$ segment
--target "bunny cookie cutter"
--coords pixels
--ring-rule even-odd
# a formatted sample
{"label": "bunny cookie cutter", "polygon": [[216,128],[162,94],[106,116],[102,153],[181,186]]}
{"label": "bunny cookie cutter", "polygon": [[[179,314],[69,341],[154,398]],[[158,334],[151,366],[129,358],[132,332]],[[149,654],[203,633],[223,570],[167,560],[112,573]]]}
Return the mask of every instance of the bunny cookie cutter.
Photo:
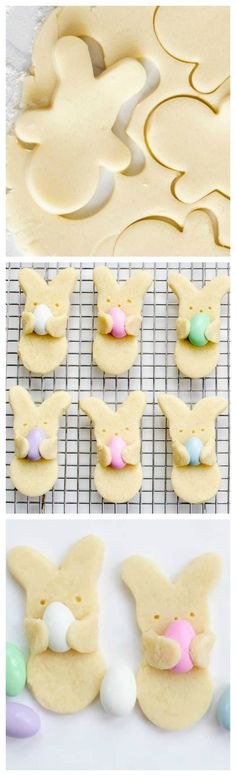
{"label": "bunny cookie cutter", "polygon": [[93,350],[93,358],[98,367],[109,375],[119,375],[125,372],[134,364],[138,351],[138,344],[137,339],[142,319],[141,314],[143,298],[146,292],[152,283],[151,275],[146,271],[135,272],[127,281],[121,284],[117,283],[109,267],[97,266],[94,271],[94,281],[98,294],[98,330],[95,336]]}
{"label": "bunny cookie cutter", "polygon": [[116,412],[112,411],[103,400],[95,397],[87,397],[80,400],[80,408],[92,420],[97,444],[98,461],[96,465],[94,479],[98,493],[106,500],[113,503],[123,503],[129,501],[140,489],[142,482],[142,468],[140,460],[140,423],[146,404],[145,394],[139,390],[129,395],[127,399],[120,405]]}
{"label": "bunny cookie cutter", "polygon": [[[34,549],[22,546],[12,549],[8,555],[8,567],[15,580],[23,587],[27,594],[25,627],[29,644],[29,658],[27,668],[27,684],[33,695],[42,706],[56,712],[63,714],[75,713],[90,704],[98,694],[105,669],[105,662],[97,646],[98,628],[98,606],[96,586],[102,563],[104,551],[103,543],[96,536],[86,536],[79,541],[70,549],[59,568]],[[65,651],[55,651],[49,646],[50,636],[46,615],[57,603],[57,614],[52,626],[57,633],[62,628],[66,642]],[[60,604],[71,620],[69,626],[58,618],[58,608]]]}
{"label": "bunny cookie cutter", "polygon": [[169,430],[172,444],[173,464],[171,482],[176,495],[184,501],[193,504],[203,503],[214,497],[219,488],[221,480],[220,470],[216,460],[215,441],[215,418],[227,408],[228,403],[225,398],[218,396],[206,397],[197,402],[192,409],[176,396],[169,394],[160,394],[157,399],[163,414],[167,417],[169,424]]}
{"label": "bunny cookie cutter", "polygon": [[35,375],[45,375],[54,370],[63,362],[67,352],[67,345],[66,330],[68,318],[70,297],[75,286],[78,272],[72,267],[68,267],[60,271],[48,284],[34,269],[25,268],[20,271],[19,276],[20,285],[26,296],[25,308],[22,317],[23,329],[18,347],[19,356],[24,366]]}
{"label": "bunny cookie cutter", "polygon": [[224,275],[219,275],[205,284],[202,288],[198,288],[181,273],[171,273],[168,278],[168,285],[175,293],[179,301],[179,316],[176,323],[177,340],[175,350],[175,356],[176,366],[184,376],[195,378],[201,378],[211,373],[218,363],[219,357],[220,323],[220,305],[222,297],[228,292],[230,284],[229,277]]}
{"label": "bunny cookie cutter", "polygon": [[35,405],[28,391],[23,387],[16,385],[11,388],[9,394],[9,402],[14,414],[14,431],[15,453],[11,461],[10,474],[13,484],[22,494],[30,497],[43,495],[54,486],[58,476],[57,447],[57,435],[60,418],[70,405],[71,401],[69,393],[62,391],[55,392],[39,405]]}
{"label": "bunny cookie cutter", "polygon": [[152,561],[144,557],[134,556],[127,559],[123,565],[122,577],[135,599],[138,625],[141,631],[144,656],[137,673],[137,695],[140,706],[146,717],[154,724],[166,730],[179,730],[192,726],[205,714],[212,700],[212,682],[207,668],[209,657],[215,638],[209,630],[209,615],[207,601],[208,594],[215,585],[221,573],[221,562],[219,557],[213,554],[205,554],[195,559],[186,566],[172,584]]}

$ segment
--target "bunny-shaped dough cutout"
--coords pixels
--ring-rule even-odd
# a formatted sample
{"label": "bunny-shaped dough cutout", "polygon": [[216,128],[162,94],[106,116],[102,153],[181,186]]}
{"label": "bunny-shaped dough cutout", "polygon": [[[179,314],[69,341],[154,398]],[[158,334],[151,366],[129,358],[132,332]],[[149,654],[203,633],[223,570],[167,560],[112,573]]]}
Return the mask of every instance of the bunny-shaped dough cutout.
{"label": "bunny-shaped dough cutout", "polygon": [[160,6],[155,15],[154,25],[157,37],[163,47],[172,56],[186,62],[192,62],[194,66],[190,75],[190,80],[193,88],[200,92],[208,93],[216,89],[221,83],[227,79],[230,73],[230,9],[226,6],[183,5],[179,6]]}
{"label": "bunny-shaped dough cutout", "polygon": [[147,141],[151,151],[158,162],[178,173],[173,184],[173,192],[177,199],[186,203],[194,203],[212,192],[217,191],[226,196],[230,196],[229,181],[230,166],[229,161],[229,125],[229,98],[224,98],[219,105],[217,111],[199,98],[188,96],[177,96],[164,101],[156,108],[149,118],[147,128]]}
{"label": "bunny-shaped dough cutout", "polygon": [[87,44],[81,39],[74,36],[67,36],[59,39],[55,44],[53,54],[55,68],[58,78],[58,84],[51,107],[47,109],[26,111],[19,118],[16,123],[16,133],[19,139],[25,142],[36,144],[27,175],[28,189],[35,202],[47,213],[62,215],[74,212],[88,202],[94,194],[99,181],[100,168],[103,166],[112,171],[124,170],[130,163],[131,155],[127,146],[113,133],[112,129],[122,104],[142,88],[146,79],[145,69],[140,62],[130,58],[124,59],[108,68],[95,79]]}
{"label": "bunny-shaped dough cutout", "polygon": [[93,358],[98,367],[109,375],[119,375],[125,372],[134,364],[138,351],[138,335],[142,319],[141,316],[143,297],[152,283],[152,276],[146,271],[137,271],[124,283],[118,285],[109,267],[97,266],[94,271],[94,281],[98,294],[98,331],[96,332],[93,349]]}
{"label": "bunny-shaped dough cutout", "polygon": [[115,413],[101,399],[94,397],[83,398],[80,402],[80,408],[92,420],[94,427],[94,433],[96,438],[98,459],[94,475],[95,485],[99,494],[106,500],[112,503],[124,503],[129,501],[140,489],[142,482],[142,469],[140,461],[140,423],[146,404],[145,394],[140,391],[136,391],[129,395],[127,399],[120,405]]}
{"label": "bunny-shaped dough cutout", "polygon": [[[27,669],[27,684],[32,693],[41,705],[55,712],[65,714],[77,712],[91,703],[98,694],[105,669],[104,659],[97,647],[98,629],[98,606],[96,586],[102,563],[104,551],[103,543],[96,536],[88,536],[83,538],[72,547],[59,568],[34,549],[22,546],[12,549],[8,556],[8,566],[11,573],[18,583],[23,587],[27,594],[25,627],[29,643],[29,657]],[[53,651],[48,647],[49,635],[44,616],[47,607],[54,602],[62,602],[69,610],[74,618],[66,633],[68,651],[61,653]]]}
{"label": "bunny-shaped dough cutout", "polygon": [[[191,561],[179,575],[174,583],[170,582],[153,562],[147,558],[135,556],[129,558],[123,563],[122,578],[131,591],[136,601],[136,609],[138,625],[141,631],[144,656],[137,674],[137,697],[143,713],[155,725],[168,730],[179,730],[194,725],[206,712],[212,700],[212,683],[207,668],[210,651],[214,642],[214,636],[209,630],[209,615],[207,601],[208,594],[218,580],[221,570],[221,563],[219,557],[213,554],[205,554]],[[181,650],[178,641],[167,636],[169,626],[179,621],[194,629],[189,647],[189,654],[192,664],[191,670],[177,674],[174,669],[180,658]]]}
{"label": "bunny-shaped dough cutout", "polygon": [[173,454],[173,467],[171,480],[173,488],[177,496],[186,502],[194,504],[204,503],[215,496],[219,488],[221,479],[220,472],[216,459],[215,442],[215,418],[227,408],[228,403],[225,398],[218,396],[206,397],[202,399],[191,409],[181,400],[176,396],[169,394],[160,394],[157,399],[162,411],[168,420]]}
{"label": "bunny-shaped dough cutout", "polygon": [[26,296],[25,308],[22,317],[23,329],[18,347],[19,356],[23,364],[28,370],[37,375],[44,375],[54,370],[63,362],[67,352],[67,344],[66,331],[69,309],[70,297],[75,286],[78,274],[74,268],[68,267],[60,271],[48,284],[34,269],[24,268],[19,272],[19,282]]}
{"label": "bunny-shaped dough cutout", "polygon": [[[222,297],[228,292],[230,284],[229,276],[218,275],[199,289],[183,275],[177,272],[169,274],[168,285],[175,293],[179,301],[179,314],[176,325],[177,337],[175,352],[176,366],[184,376],[194,378],[201,378],[211,373],[218,363],[219,355],[220,323],[220,306]],[[191,333],[191,326],[196,323],[202,330],[204,344],[197,346],[190,341]]]}
{"label": "bunny-shaped dough cutout", "polygon": [[41,496],[49,491],[54,485],[58,476],[57,447],[57,436],[60,418],[72,403],[69,393],[62,391],[55,392],[39,405],[35,405],[28,391],[17,384],[9,390],[9,402],[14,414],[14,432],[15,454],[11,461],[10,474],[13,485],[24,495],[31,497]]}

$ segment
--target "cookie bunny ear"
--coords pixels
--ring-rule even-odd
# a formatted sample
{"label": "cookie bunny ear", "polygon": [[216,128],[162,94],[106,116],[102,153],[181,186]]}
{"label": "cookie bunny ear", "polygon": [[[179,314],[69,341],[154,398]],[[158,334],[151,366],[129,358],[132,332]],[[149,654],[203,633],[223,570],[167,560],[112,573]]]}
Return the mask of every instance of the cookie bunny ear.
{"label": "cookie bunny ear", "polygon": [[132,556],[124,562],[121,575],[123,580],[130,590],[136,600],[143,596],[148,595],[148,596],[152,595],[152,591],[158,589],[160,593],[164,593],[169,585],[167,578],[162,574],[157,566],[150,560],[141,556]]}
{"label": "cookie bunny ear", "polygon": [[153,279],[148,271],[137,271],[127,280],[125,284],[127,292],[132,294],[136,297],[143,297],[148,289],[152,285]]}
{"label": "cookie bunny ear", "polygon": [[67,267],[59,272],[53,279],[50,284],[51,288],[55,293],[59,292],[61,296],[66,295],[70,297],[75,286],[77,279],[77,271],[72,267]]}
{"label": "cookie bunny ear", "polygon": [[199,557],[195,558],[192,562],[188,564],[178,577],[177,581],[177,585],[180,584],[189,590],[198,593],[200,590],[207,593],[215,586],[221,574],[222,566],[220,557],[214,554],[204,554]]}
{"label": "cookie bunny ear", "polygon": [[92,535],[83,538],[73,546],[66,556],[61,566],[61,570],[74,580],[83,573],[84,580],[93,585],[95,584],[100,573],[104,555],[104,543],[97,537]]}
{"label": "cookie bunny ear", "polygon": [[135,391],[129,395],[119,408],[117,412],[121,414],[125,413],[129,415],[134,421],[136,420],[140,421],[145,409],[146,403],[146,398],[145,394],[141,391]]}
{"label": "cookie bunny ear", "polygon": [[56,566],[34,549],[27,547],[21,546],[13,549],[8,553],[7,560],[7,564],[10,572],[17,582],[27,591],[34,584],[34,580],[37,579],[37,585],[42,580],[44,586],[49,579],[51,579],[56,572]]}
{"label": "cookie bunny ear", "polygon": [[191,292],[191,293],[195,290],[193,285],[190,280],[180,273],[171,273],[168,277],[168,285],[176,295],[179,300],[185,294]]}
{"label": "cookie bunny ear", "polygon": [[168,419],[171,422],[176,419],[176,416],[181,412],[182,415],[188,413],[189,413],[189,409],[185,403],[177,397],[171,394],[160,394],[157,398],[160,407],[163,413]]}
{"label": "cookie bunny ear", "polygon": [[118,285],[111,271],[108,267],[102,266],[97,266],[94,270],[93,277],[95,286],[98,292],[103,292],[106,290],[111,293],[117,290]]}
{"label": "cookie bunny ear", "polygon": [[47,415],[54,415],[58,418],[62,416],[65,411],[67,410],[71,403],[71,398],[68,392],[64,391],[58,391],[54,393],[42,403],[41,408],[43,412],[45,411]]}
{"label": "cookie bunny ear", "polygon": [[193,410],[196,415],[200,416],[202,420],[206,422],[210,420],[213,420],[226,409],[228,405],[228,401],[224,397],[216,396],[206,397],[200,400],[195,406]]}
{"label": "cookie bunny ear", "polygon": [[34,270],[29,268],[25,268],[20,270],[19,277],[19,282],[22,289],[26,295],[33,297],[35,293],[43,293],[47,287],[45,280]]}
{"label": "cookie bunny ear", "polygon": [[229,291],[230,285],[230,281],[229,276],[225,275],[218,275],[213,279],[208,282],[204,287],[204,291],[206,288],[206,293],[209,294],[209,291],[212,295],[212,298],[220,301],[225,294]]}
{"label": "cookie bunny ear", "polygon": [[111,417],[113,414],[109,408],[104,401],[96,397],[89,396],[84,398],[80,400],[79,404],[80,408],[90,419],[95,425],[99,418],[102,423],[102,419],[106,420],[107,416]]}
{"label": "cookie bunny ear", "polygon": [[15,416],[18,415],[24,417],[36,407],[28,391],[24,387],[16,385],[10,389],[9,394],[9,402]]}

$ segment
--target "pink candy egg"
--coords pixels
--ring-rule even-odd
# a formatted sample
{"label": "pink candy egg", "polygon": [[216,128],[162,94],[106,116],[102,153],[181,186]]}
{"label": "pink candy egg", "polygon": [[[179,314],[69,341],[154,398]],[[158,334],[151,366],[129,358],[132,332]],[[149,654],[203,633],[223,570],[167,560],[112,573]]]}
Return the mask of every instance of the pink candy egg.
{"label": "pink candy egg", "polygon": [[116,338],[122,338],[126,336],[125,324],[126,316],[125,312],[120,308],[118,307],[113,307],[109,310],[109,314],[112,318],[113,322],[113,327],[111,331],[111,335]]}
{"label": "pink candy egg", "polygon": [[112,458],[110,466],[117,469],[121,469],[124,468],[126,464],[125,463],[122,457],[122,452],[126,446],[126,443],[121,436],[113,436],[109,443],[109,447],[111,452]]}
{"label": "pink candy egg", "polygon": [[175,673],[184,673],[190,671],[193,667],[193,663],[190,656],[189,649],[190,645],[196,634],[191,624],[187,621],[183,619],[179,619],[171,623],[167,628],[164,634],[164,636],[174,640],[180,645],[181,649],[181,656],[179,661],[171,670]]}

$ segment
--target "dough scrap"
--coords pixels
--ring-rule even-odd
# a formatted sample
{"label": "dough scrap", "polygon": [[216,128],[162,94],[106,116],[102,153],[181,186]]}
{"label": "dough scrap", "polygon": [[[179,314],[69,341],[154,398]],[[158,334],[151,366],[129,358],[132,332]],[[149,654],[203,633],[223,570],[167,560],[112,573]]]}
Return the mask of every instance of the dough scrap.
{"label": "dough scrap", "polygon": [[226,6],[187,6],[160,6],[157,10],[154,20],[154,26],[158,39],[168,53],[180,60],[193,63],[194,65],[189,77],[194,89],[200,92],[210,92],[214,90],[224,81],[228,78],[230,71],[230,9]]}
{"label": "dough scrap", "polygon": [[[14,414],[14,428],[15,454],[11,461],[10,474],[13,485],[24,495],[30,497],[43,496],[54,486],[58,476],[57,449],[57,436],[60,418],[72,403],[69,393],[62,391],[55,392],[39,405],[35,405],[28,390],[16,384],[9,392],[9,402]],[[28,459],[29,444],[27,439],[30,431],[35,428],[41,428],[46,432],[46,437],[40,445],[41,458],[37,460]]]}
{"label": "dough scrap", "polygon": [[[171,481],[176,495],[183,501],[192,504],[200,504],[210,500],[215,496],[219,488],[221,479],[220,472],[215,455],[215,418],[229,406],[227,400],[219,396],[206,397],[197,402],[192,409],[176,396],[169,394],[159,394],[158,403],[163,413],[168,419],[173,455],[173,465]],[[186,451],[185,443],[193,435],[200,439],[203,444],[203,448],[200,458],[201,463],[195,467],[186,463],[185,457]]]}
{"label": "dough scrap", "polygon": [[[26,295],[26,299],[23,317],[23,329],[20,339],[18,350],[19,356],[23,364],[28,370],[36,375],[45,375],[54,370],[64,361],[67,351],[67,344],[66,329],[69,312],[70,297],[77,281],[78,273],[73,267],[68,267],[60,271],[48,284],[34,269],[24,268],[19,273],[20,285]],[[48,333],[42,336],[34,332],[34,313],[38,306],[44,304],[51,310],[52,316],[46,324]]]}
{"label": "dough scrap", "polygon": [[195,202],[215,190],[217,190],[229,197],[229,178],[230,174],[229,155],[229,98],[224,98],[217,111],[200,99],[187,96],[178,96],[170,99],[160,104],[149,118],[147,129],[147,140],[154,157],[162,164],[179,172],[173,185],[174,195],[181,201],[188,203]]}
{"label": "dough scrap", "polygon": [[[179,730],[192,726],[206,713],[212,698],[212,683],[207,668],[199,668],[195,665],[188,673],[176,674],[167,668],[163,668],[164,642],[163,636],[168,625],[177,617],[191,623],[196,633],[192,646],[199,640],[199,634],[210,637],[209,628],[209,614],[207,602],[207,596],[216,583],[221,573],[221,562],[219,557],[213,554],[206,554],[192,560],[178,576],[175,582],[171,583],[151,560],[137,556],[130,557],[123,563],[122,578],[134,596],[136,603],[137,621],[143,637],[144,658],[139,667],[137,677],[138,701],[145,716],[156,726],[169,730]],[[153,645],[156,641],[158,655],[158,642],[162,643],[160,654],[160,667],[153,667]],[[209,639],[209,644],[213,645],[213,638]],[[169,638],[167,640],[169,653]]]}
{"label": "dough scrap", "polygon": [[[125,503],[131,500],[141,488],[142,482],[142,469],[140,461],[140,422],[145,409],[146,401],[144,393],[140,391],[135,391],[120,405],[116,412],[112,411],[103,400],[95,397],[87,397],[80,400],[80,408],[91,420],[94,426],[94,432],[97,444],[97,450],[99,457],[96,466],[94,477],[96,489],[103,499],[112,503]],[[121,436],[126,444],[123,454],[124,458],[131,454],[133,463],[127,463],[123,469],[117,469],[110,466],[109,443],[114,436]]]}
{"label": "dough scrap", "polygon": [[[149,272],[145,271],[137,271],[125,282],[121,284],[117,283],[110,269],[106,267],[98,266],[94,269],[94,281],[98,294],[98,321],[101,316],[108,314],[110,309],[114,307],[118,307],[122,309],[126,316],[126,325],[128,330],[131,320],[131,316],[137,320],[137,327],[139,330],[141,323],[141,316],[142,304],[144,295],[152,283],[152,278]],[[93,348],[93,358],[98,367],[109,375],[120,375],[127,371],[133,364],[136,358],[138,351],[138,346],[137,335],[127,335],[121,339],[112,336],[109,329],[107,333],[96,332]]]}
{"label": "dough scrap", "polygon": [[[27,593],[26,616],[27,634],[31,623],[31,637],[44,623],[42,619],[46,606],[54,601],[62,602],[73,612],[78,630],[87,622],[92,624],[88,627],[88,648],[84,645],[84,653],[74,648],[64,653],[53,653],[42,640],[40,652],[32,652],[32,640],[28,641],[30,652],[27,669],[27,684],[37,701],[46,708],[58,713],[65,714],[76,713],[91,703],[99,693],[101,681],[105,672],[105,661],[97,646],[97,620],[98,604],[96,592],[96,585],[103,559],[104,549],[102,541],[94,536],[87,536],[78,541],[69,551],[61,565],[57,567],[37,551],[28,547],[15,547],[8,555],[8,567],[12,575]],[[96,646],[92,651],[89,642],[93,628]]]}
{"label": "dough scrap", "polygon": [[[151,92],[139,100],[134,110],[126,130],[127,136],[142,150],[144,161],[143,169],[136,175],[125,174],[117,172],[114,179],[114,187],[110,198],[102,208],[88,217],[70,218],[58,216],[42,210],[32,198],[26,184],[27,173],[34,150],[24,147],[12,134],[8,140],[8,182],[9,190],[7,202],[8,227],[14,234],[19,251],[25,255],[44,256],[74,256],[101,255],[100,246],[112,235],[118,235],[137,220],[155,217],[172,220],[183,228],[188,212],[196,208],[196,203],[181,203],[172,195],[172,185],[176,176],[174,172],[160,165],[151,157],[147,146],[146,127],[149,117],[158,104],[178,94],[196,95],[189,79],[193,64],[179,61],[171,56],[162,47],[155,33],[153,21],[156,8],[149,6],[125,7],[68,6],[56,8],[47,18],[39,30],[34,44],[32,73],[26,77],[23,86],[23,110],[48,108],[51,104],[57,83],[53,53],[58,40],[66,36],[89,37],[98,41],[103,51],[106,69],[128,56],[139,61],[145,59],[152,61],[161,74],[160,82]],[[213,218],[217,223],[217,229],[220,244],[229,247],[229,230],[225,213],[229,214],[229,202],[216,191],[207,196],[205,204],[213,213]],[[229,82],[224,82],[216,91],[207,96],[210,107],[217,109],[220,100],[229,93]],[[136,241],[133,246],[132,255],[139,255]],[[163,255],[157,246],[155,255]],[[219,250],[216,242],[215,255],[219,255]],[[194,256],[194,244],[189,253]]]}
{"label": "dough scrap", "polygon": [[230,284],[229,276],[219,275],[205,284],[202,288],[198,288],[182,274],[177,272],[169,274],[168,281],[169,287],[174,291],[179,301],[179,316],[177,320],[177,339],[175,349],[175,358],[176,366],[184,376],[192,378],[201,378],[207,376],[217,365],[219,358],[219,336],[210,333],[210,328],[208,327],[208,332],[209,341],[204,347],[197,347],[191,344],[187,337],[178,334],[178,321],[184,322],[188,326],[193,316],[200,312],[207,312],[216,329],[220,327],[220,305],[222,297],[228,292]]}

